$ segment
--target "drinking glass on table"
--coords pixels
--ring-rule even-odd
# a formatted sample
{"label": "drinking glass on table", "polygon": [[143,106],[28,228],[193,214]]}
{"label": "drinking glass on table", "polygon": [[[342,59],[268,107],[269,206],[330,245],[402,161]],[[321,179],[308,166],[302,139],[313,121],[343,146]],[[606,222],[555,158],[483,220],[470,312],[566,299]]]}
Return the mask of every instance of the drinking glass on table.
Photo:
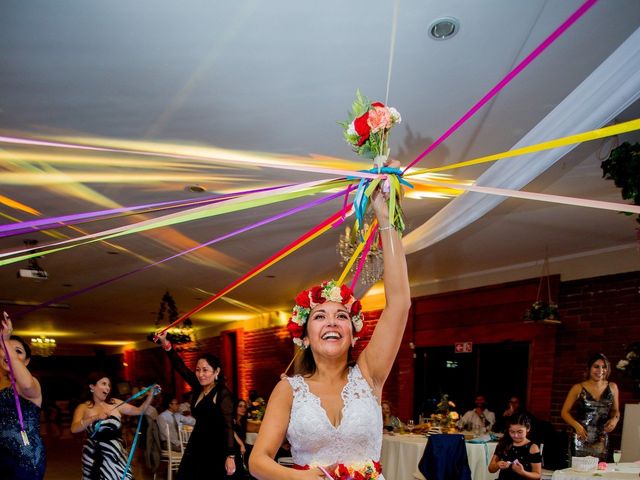
{"label": "drinking glass on table", "polygon": [[613,459],[616,465],[617,467],[619,463],[621,458],[621,450],[614,450],[613,455]]}
{"label": "drinking glass on table", "polygon": [[407,422],[406,427],[410,434],[411,434],[415,426],[414,420],[413,419],[409,419]]}

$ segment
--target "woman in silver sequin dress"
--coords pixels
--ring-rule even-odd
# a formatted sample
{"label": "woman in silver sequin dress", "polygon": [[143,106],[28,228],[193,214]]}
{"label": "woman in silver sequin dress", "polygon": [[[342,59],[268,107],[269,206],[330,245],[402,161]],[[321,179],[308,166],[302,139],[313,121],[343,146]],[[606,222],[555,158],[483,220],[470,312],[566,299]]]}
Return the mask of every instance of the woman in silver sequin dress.
{"label": "woman in silver sequin dress", "polygon": [[618,389],[615,383],[608,381],[610,369],[610,364],[606,356],[600,353],[592,356],[587,363],[587,380],[574,385],[569,392],[562,408],[561,415],[563,419],[573,430],[570,436],[570,455],[579,457],[588,456],[598,457],[602,461],[607,461],[609,443],[607,434],[614,430],[620,417],[618,395]]}

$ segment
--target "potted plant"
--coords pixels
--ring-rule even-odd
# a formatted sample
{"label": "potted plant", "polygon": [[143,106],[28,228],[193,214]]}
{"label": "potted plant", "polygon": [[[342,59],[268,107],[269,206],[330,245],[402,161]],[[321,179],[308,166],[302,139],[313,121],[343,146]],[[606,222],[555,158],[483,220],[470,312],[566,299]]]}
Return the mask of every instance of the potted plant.
{"label": "potted plant", "polygon": [[618,362],[616,368],[622,371],[632,378],[638,387],[640,389],[640,342],[632,342],[626,349],[626,356]]}
{"label": "potted plant", "polygon": [[[165,323],[165,315],[167,317],[166,322],[170,325],[174,323],[178,318],[179,314],[175,301],[170,293],[167,291],[163,296],[161,301],[159,310],[155,324],[158,328]],[[179,345],[193,342],[193,325],[191,320],[188,318],[183,321],[181,326],[170,328],[167,332],[167,338],[173,345]],[[148,337],[150,341],[153,341],[154,333],[151,333]]]}
{"label": "potted plant", "polygon": [[[603,171],[603,177],[614,181],[615,185],[622,190],[621,193],[623,199],[630,200],[636,205],[640,205],[640,143],[630,144],[629,142],[625,142],[610,151],[609,157],[600,164]],[[633,213],[626,212],[622,212],[629,216]],[[637,222],[640,223],[640,215],[638,215]]]}
{"label": "potted plant", "polygon": [[559,317],[558,306],[554,303],[537,300],[525,313],[524,316],[525,321],[541,322],[548,323],[561,323]]}

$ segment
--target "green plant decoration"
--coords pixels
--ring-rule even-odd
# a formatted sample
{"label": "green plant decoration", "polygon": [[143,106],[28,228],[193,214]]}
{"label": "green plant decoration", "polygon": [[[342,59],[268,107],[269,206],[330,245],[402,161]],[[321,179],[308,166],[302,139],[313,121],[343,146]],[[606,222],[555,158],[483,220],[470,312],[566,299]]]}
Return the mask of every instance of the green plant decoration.
{"label": "green plant decoration", "polygon": [[[603,178],[613,180],[616,186],[622,190],[621,193],[623,199],[630,200],[636,205],[640,205],[640,143],[630,144],[629,142],[625,142],[610,151],[609,157],[600,164],[603,171]],[[632,213],[626,212],[622,212],[626,215],[632,215]],[[636,220],[640,224],[640,214]]]}
{"label": "green plant decoration", "polygon": [[524,314],[524,319],[527,321],[544,321],[548,323],[560,323],[559,318],[558,306],[556,304],[540,301],[535,301],[532,305]]}
{"label": "green plant decoration", "polygon": [[[179,313],[175,301],[170,293],[168,291],[163,295],[155,324],[157,328],[165,324],[172,324],[178,319]],[[193,342],[192,334],[191,336],[193,326],[191,320],[187,318],[184,321],[182,327],[177,327],[169,329],[167,333],[167,338],[172,344],[176,345]],[[153,341],[153,333],[149,335],[149,339]]]}

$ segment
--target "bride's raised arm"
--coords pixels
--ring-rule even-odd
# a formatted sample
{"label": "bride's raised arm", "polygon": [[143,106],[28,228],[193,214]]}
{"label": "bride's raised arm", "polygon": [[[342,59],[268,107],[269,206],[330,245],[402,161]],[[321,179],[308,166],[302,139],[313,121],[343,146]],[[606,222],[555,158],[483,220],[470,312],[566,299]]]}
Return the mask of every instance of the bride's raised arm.
{"label": "bride's raised arm", "polygon": [[381,390],[390,371],[400,346],[406,325],[411,301],[406,261],[400,232],[396,231],[390,221],[387,202],[379,189],[371,196],[372,203],[379,225],[379,230],[383,248],[384,274],[384,287],[386,304],[369,343],[358,359],[358,364],[363,374],[376,390]]}

